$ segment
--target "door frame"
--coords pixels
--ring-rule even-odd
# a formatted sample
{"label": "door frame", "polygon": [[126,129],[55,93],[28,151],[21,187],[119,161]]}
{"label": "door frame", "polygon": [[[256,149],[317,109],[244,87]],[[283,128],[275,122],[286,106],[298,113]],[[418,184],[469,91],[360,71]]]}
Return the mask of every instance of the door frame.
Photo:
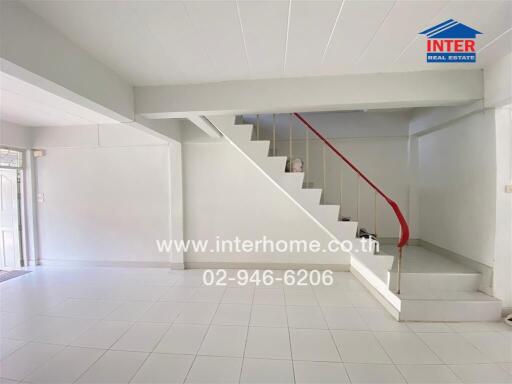
{"label": "door frame", "polygon": [[18,220],[17,229],[17,237],[19,245],[19,265],[16,267],[23,267],[27,266],[27,262],[25,258],[26,241],[25,222],[24,218],[25,208],[24,172],[23,171],[25,163],[25,151],[24,149],[6,146],[0,146],[0,148],[18,152],[21,154],[21,166],[17,167],[11,166],[4,166],[0,164],[0,169],[16,170],[16,188],[17,210],[17,222]]}

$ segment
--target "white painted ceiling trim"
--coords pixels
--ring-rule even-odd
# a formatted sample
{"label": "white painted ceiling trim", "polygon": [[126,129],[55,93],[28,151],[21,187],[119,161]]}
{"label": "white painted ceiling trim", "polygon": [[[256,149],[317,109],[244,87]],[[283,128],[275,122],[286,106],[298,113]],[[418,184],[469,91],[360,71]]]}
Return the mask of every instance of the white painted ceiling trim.
{"label": "white painted ceiling trim", "polygon": [[4,72],[0,72],[0,116],[3,120],[23,126],[69,126],[76,125],[109,124],[117,123],[118,121],[59,96],[8,74]]}

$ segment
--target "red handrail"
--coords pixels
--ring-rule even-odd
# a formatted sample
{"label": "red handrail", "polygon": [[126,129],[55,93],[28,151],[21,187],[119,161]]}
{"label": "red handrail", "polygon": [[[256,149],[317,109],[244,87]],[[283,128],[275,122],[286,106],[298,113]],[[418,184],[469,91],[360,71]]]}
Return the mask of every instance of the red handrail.
{"label": "red handrail", "polygon": [[401,248],[406,245],[409,239],[409,227],[397,203],[389,197],[366,176],[346,157],[341,153],[319,132],[307,121],[298,113],[292,113],[321,140],[339,157],[363,179],[380,195],[383,197],[393,210],[399,222],[401,230],[400,238],[397,246]]}

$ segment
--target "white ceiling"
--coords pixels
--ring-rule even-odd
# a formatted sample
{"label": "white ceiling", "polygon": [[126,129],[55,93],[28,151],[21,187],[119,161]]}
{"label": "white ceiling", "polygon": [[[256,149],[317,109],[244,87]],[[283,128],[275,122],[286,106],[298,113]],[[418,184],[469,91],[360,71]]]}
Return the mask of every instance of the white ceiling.
{"label": "white ceiling", "polygon": [[[352,73],[390,72],[481,67],[512,50],[512,0],[488,0],[482,1],[440,0],[432,1],[388,0],[302,1],[297,0],[251,1],[44,1],[24,0],[25,4],[73,41],[135,85],[181,84],[244,79],[312,76]],[[451,18],[484,32],[477,37],[478,64],[425,64],[425,37],[418,34],[421,30]]]}
{"label": "white ceiling", "polygon": [[0,120],[9,122],[28,127],[35,126],[63,126],[116,123],[116,121],[90,110],[73,103],[60,97],[4,73],[0,72]]}

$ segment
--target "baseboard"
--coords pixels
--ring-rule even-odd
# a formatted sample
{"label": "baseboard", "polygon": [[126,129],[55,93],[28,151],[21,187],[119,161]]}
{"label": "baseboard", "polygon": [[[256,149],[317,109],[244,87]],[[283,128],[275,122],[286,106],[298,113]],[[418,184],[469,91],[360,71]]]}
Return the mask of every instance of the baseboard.
{"label": "baseboard", "polygon": [[469,258],[449,250],[436,245],[427,241],[420,239],[419,242],[419,246],[443,256],[474,270],[481,273],[482,277],[481,281],[480,290],[485,293],[492,296],[493,268],[486,265],[473,260]]}
{"label": "baseboard", "polygon": [[366,279],[355,267],[351,267],[351,272],[357,279],[370,293],[388,312],[395,320],[399,321],[400,314],[398,310]]}
{"label": "baseboard", "polygon": [[171,269],[176,270],[184,270],[185,268],[185,263],[178,263],[172,262],[170,263]]}
{"label": "baseboard", "polygon": [[243,269],[288,270],[297,270],[301,269],[310,270],[331,270],[337,272],[346,272],[350,271],[350,265],[346,264],[308,264],[286,263],[267,263],[263,262],[257,263],[239,262],[203,262],[200,261],[196,262],[185,262],[185,269]]}
{"label": "baseboard", "polygon": [[136,261],[100,261],[78,260],[65,260],[43,259],[38,261],[36,265],[58,267],[112,267],[135,268],[137,267],[142,268],[161,268],[180,269],[184,269],[183,263],[160,262],[156,261],[140,262]]}
{"label": "baseboard", "polygon": [[38,261],[37,265],[59,267],[100,267],[149,268],[169,268],[174,270],[195,269],[260,269],[283,270],[297,270],[301,269],[310,270],[331,270],[337,272],[348,272],[350,269],[350,265],[340,264],[308,264],[286,263],[253,263],[221,262],[187,262],[183,263],[161,262],[145,262],[123,261],[100,261],[78,260],[66,260],[44,259]]}
{"label": "baseboard", "polygon": [[[398,243],[399,239],[398,237],[378,237],[378,242],[383,245],[395,245]],[[409,239],[407,244],[411,246],[415,246],[419,245],[420,239]]]}

